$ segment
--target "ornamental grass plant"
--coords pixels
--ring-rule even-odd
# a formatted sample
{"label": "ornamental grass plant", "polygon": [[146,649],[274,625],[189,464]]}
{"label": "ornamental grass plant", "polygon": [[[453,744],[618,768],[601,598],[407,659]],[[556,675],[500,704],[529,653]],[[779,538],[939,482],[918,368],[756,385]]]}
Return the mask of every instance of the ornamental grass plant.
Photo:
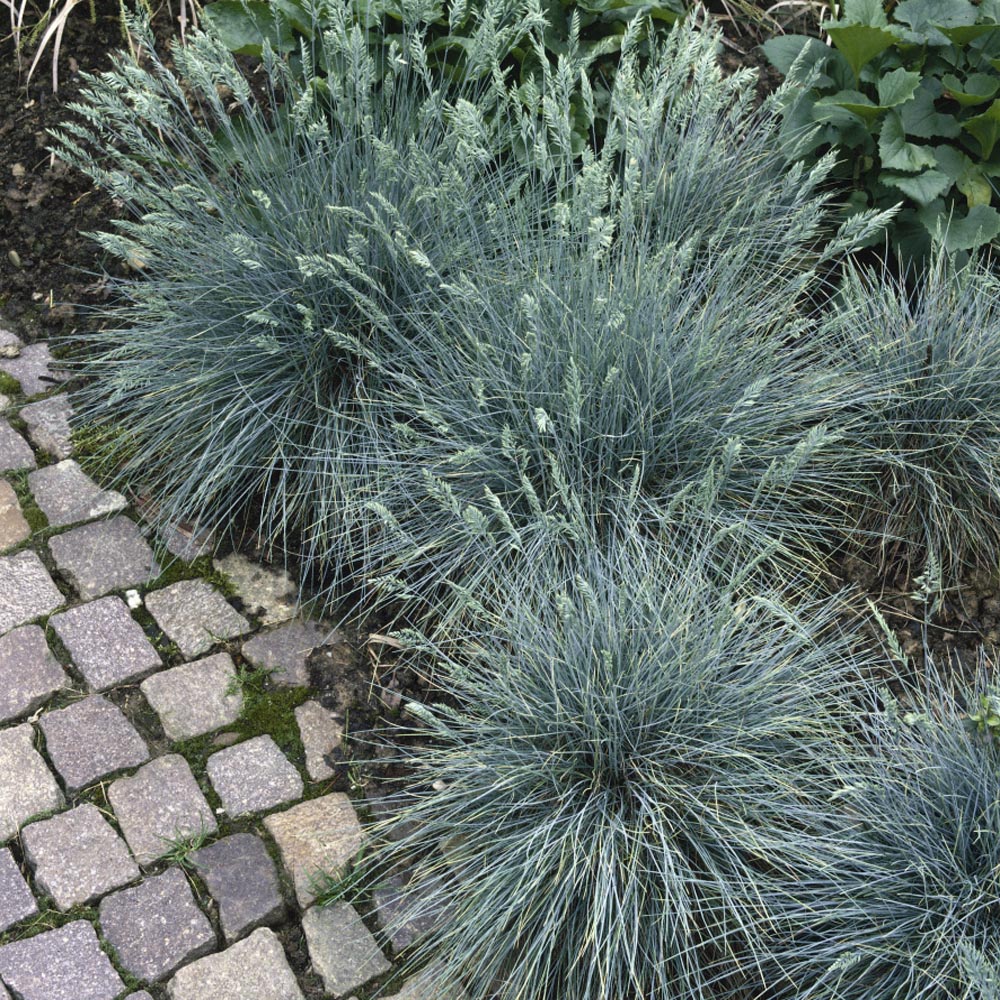
{"label": "ornamental grass plant", "polygon": [[465,995],[493,1000],[735,998],[792,996],[805,956],[786,953],[786,945],[816,921],[817,907],[808,893],[815,876],[837,862],[842,845],[830,803],[842,793],[853,750],[846,726],[854,663],[835,624],[836,604],[789,607],[735,578],[726,590],[714,584],[709,546],[699,545],[673,566],[636,544],[608,559],[593,558],[574,581],[536,573],[523,593],[512,594],[497,618],[451,633],[447,646],[424,645],[422,654],[449,697],[448,704],[409,706],[420,747],[409,762],[414,773],[399,801],[390,842],[375,833],[366,861],[374,884],[397,866],[408,869],[412,892],[404,894],[398,921],[437,921],[437,928],[407,954],[416,967],[427,959],[439,966],[436,996]]}
{"label": "ornamental grass plant", "polygon": [[866,406],[849,410],[839,422],[843,443],[873,474],[869,488],[858,498],[848,530],[863,548],[866,544],[883,568],[921,578],[929,595],[957,585],[964,571],[995,566],[1000,554],[1000,282],[988,260],[959,265],[942,255],[918,275],[895,277],[885,268],[846,267],[839,293],[825,316],[825,335],[836,366],[858,385]]}

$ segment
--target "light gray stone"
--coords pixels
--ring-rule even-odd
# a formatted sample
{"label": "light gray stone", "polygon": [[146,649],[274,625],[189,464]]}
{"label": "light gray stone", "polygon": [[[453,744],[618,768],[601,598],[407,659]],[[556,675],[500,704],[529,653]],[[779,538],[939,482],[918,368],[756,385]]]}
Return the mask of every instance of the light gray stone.
{"label": "light gray stone", "polygon": [[24,343],[13,332],[0,328],[0,358],[16,358],[20,353]]}
{"label": "light gray stone", "polygon": [[179,970],[167,985],[168,1000],[305,1000],[277,937],[270,929],[258,928],[247,938],[230,946],[225,951],[199,959]]}
{"label": "light gray stone", "polygon": [[21,511],[16,494],[12,486],[6,480],[0,480],[0,552],[9,549],[30,537],[31,530]]}
{"label": "light gray stone", "polygon": [[17,358],[0,360],[0,370],[14,377],[19,383],[24,394],[30,397],[50,390],[68,377],[64,371],[60,371],[46,343],[36,343],[23,346]]}
{"label": "light gray stone", "polygon": [[302,923],[312,964],[323,980],[325,990],[338,998],[392,968],[352,905],[345,902],[338,902],[326,907],[312,907],[303,916]]}
{"label": "light gray stone", "polygon": [[232,660],[226,653],[220,653],[158,673],[144,680],[139,687],[146,699],[158,714],[165,733],[172,741],[188,739],[234,723],[239,717],[244,705]]}
{"label": "light gray stone", "polygon": [[39,723],[45,737],[47,755],[57,773],[62,779],[68,793],[73,794],[100,779],[120,771],[138,766],[149,759],[148,749],[142,738],[117,706],[100,695],[92,695],[65,708],[43,714]]}
{"label": "light gray stone", "polygon": [[334,769],[326,762],[326,757],[341,745],[343,737],[343,726],[330,712],[317,702],[310,700],[295,708],[295,715],[305,753],[306,769],[311,781],[316,782],[326,780],[334,776]]}
{"label": "light gray stone", "polygon": [[[307,663],[308,656],[316,646],[322,644],[328,632],[312,622],[295,622],[256,636],[243,645],[242,654],[254,666],[260,669],[270,671],[272,682],[280,686],[309,686]],[[331,641],[337,640],[335,632]]]}
{"label": "light gray stone", "polygon": [[264,825],[277,844],[283,865],[292,878],[299,904],[304,910],[316,900],[316,878],[327,874],[336,877],[360,850],[363,842],[363,832],[350,799],[344,793],[333,793],[303,802],[286,811],[269,815],[264,820]]}
{"label": "light gray stone", "polygon": [[60,394],[27,405],[21,408],[20,415],[26,424],[29,438],[36,447],[59,459],[69,458],[72,453],[70,418],[74,413],[68,395]]}
{"label": "light gray stone", "polygon": [[35,468],[36,464],[34,454],[26,441],[10,425],[6,420],[0,418],[0,471],[12,471]]}
{"label": "light gray stone", "polygon": [[21,838],[25,856],[34,870],[36,882],[53,900],[58,908],[63,911],[91,901],[138,878],[140,873],[125,844],[96,807],[87,802],[49,819],[30,824],[22,829]]}
{"label": "light gray stone", "polygon": [[[431,931],[442,922],[440,909],[433,908],[426,899],[421,903],[421,885],[414,880],[414,874],[410,869],[396,873],[383,880],[373,894],[378,922],[388,935],[393,952],[397,954]],[[404,919],[407,915],[409,909],[410,919]]]}
{"label": "light gray stone", "polygon": [[153,760],[138,770],[134,776],[116,779],[108,789],[108,798],[128,844],[140,865],[147,865],[168,853],[176,841],[216,832],[217,825],[213,814],[186,760],[179,755],[171,754]]}
{"label": "light gray stone", "polygon": [[78,920],[56,929],[0,947],[0,976],[19,1000],[114,1000],[125,990],[125,985],[115,971],[107,955],[102,951],[94,928],[85,920]]}
{"label": "light gray stone", "polygon": [[467,994],[459,989],[444,990],[441,986],[441,974],[437,968],[430,966],[405,982],[399,992],[383,998],[381,1000],[468,1000]]}
{"label": "light gray stone", "polygon": [[177,868],[170,868],[161,875],[147,878],[140,885],[106,896],[98,907],[102,936],[115,950],[122,968],[144,981],[156,982],[170,975],[185,963],[215,950],[216,938],[209,921],[197,905],[187,879]]}
{"label": "light gray stone", "polygon": [[191,859],[218,907],[220,922],[225,940],[229,943],[241,937],[249,930],[258,926],[279,923],[283,918],[285,910],[276,869],[261,838],[249,833],[237,833],[219,840],[192,853]]}
{"label": "light gray stone", "polygon": [[65,576],[83,598],[93,598],[111,591],[147,583],[158,574],[152,551],[134,523],[126,517],[118,516],[111,520],[86,524],[54,537],[49,542],[49,547],[59,572]]}
{"label": "light gray stone", "polygon": [[301,776],[269,735],[262,735],[231,746],[210,756],[206,765],[207,774],[227,814],[231,817],[266,811],[301,798],[304,788]]}
{"label": "light gray stone", "polygon": [[160,535],[167,552],[189,563],[202,556],[211,554],[216,546],[216,538],[209,529],[201,529],[186,523],[177,523],[168,525],[161,529]]}
{"label": "light gray stone", "polygon": [[153,1000],[152,996],[147,991],[143,990],[129,995],[125,1000]]}
{"label": "light gray stone", "polygon": [[37,554],[32,551],[22,551],[10,556],[0,557],[0,634],[50,613],[64,603],[64,599]]}
{"label": "light gray stone", "polygon": [[215,561],[215,568],[226,575],[249,612],[260,616],[261,624],[270,625],[293,618],[297,612],[297,588],[287,571],[274,569],[251,560],[240,553],[235,552]]}
{"label": "light gray stone", "polygon": [[242,635],[251,629],[246,619],[232,608],[221,594],[203,580],[186,580],[146,595],[146,607],[167,636],[174,642],[187,659],[205,653],[216,643]]}
{"label": "light gray stone", "polygon": [[60,527],[90,520],[120,511],[128,505],[121,493],[101,489],[91,478],[86,475],[74,459],[65,459],[57,463],[37,470],[28,475],[29,487],[38,506],[45,515],[51,527]]}
{"label": "light gray stone", "polygon": [[[11,398],[7,394],[0,393],[0,412],[7,410],[12,404]],[[0,997],[4,997],[2,993],[0,993]]]}
{"label": "light gray stone", "polygon": [[5,842],[15,835],[22,825],[32,817],[59,809],[63,804],[63,796],[55,778],[34,746],[34,729],[26,723],[0,732],[0,842]]}
{"label": "light gray stone", "polygon": [[5,932],[14,925],[38,912],[38,907],[35,899],[9,849],[4,847],[0,851],[0,933]]}
{"label": "light gray stone", "polygon": [[99,691],[140,679],[162,666],[162,660],[123,601],[116,596],[110,596],[72,608],[65,612],[51,617],[49,621],[91,689]]}
{"label": "light gray stone", "polygon": [[13,630],[0,638],[0,723],[5,723],[29,714],[60,690],[69,686],[69,679],[49,649],[42,629],[36,625],[27,625]]}

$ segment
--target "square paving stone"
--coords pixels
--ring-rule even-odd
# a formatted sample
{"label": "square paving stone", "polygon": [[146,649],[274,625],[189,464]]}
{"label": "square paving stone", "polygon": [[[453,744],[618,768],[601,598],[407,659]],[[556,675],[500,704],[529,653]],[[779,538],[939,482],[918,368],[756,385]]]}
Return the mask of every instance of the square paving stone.
{"label": "square paving stone", "polygon": [[355,910],[348,902],[338,902],[326,907],[312,907],[303,915],[302,924],[312,965],[322,978],[325,990],[338,998],[392,968],[372,936]]}
{"label": "square paving stone", "polygon": [[100,779],[119,771],[136,767],[149,759],[148,749],[143,739],[116,705],[99,695],[92,695],[65,708],[43,714],[39,723],[45,737],[45,751],[56,772],[62,779],[68,793],[73,794]]}
{"label": "square paving stone", "polygon": [[156,982],[175,972],[182,964],[216,950],[216,937],[208,919],[198,907],[186,877],[176,868],[170,868],[160,876],[146,878],[140,885],[106,896],[98,907],[102,936],[114,948],[122,968],[144,981]]}
{"label": "square paving stone", "polygon": [[57,568],[83,598],[94,598],[113,590],[146,584],[158,574],[152,550],[133,521],[119,515],[111,520],[83,525],[51,538],[48,544]]}
{"label": "square paving stone", "polygon": [[0,634],[50,613],[64,603],[64,599],[37,554],[32,551],[23,551],[14,555],[0,558]]}
{"label": "square paving stone", "polygon": [[167,636],[175,643],[186,658],[202,655],[217,643],[250,632],[249,622],[233,608],[217,590],[203,580],[186,580],[148,594],[146,598],[146,607]]}
{"label": "square paving stone", "polygon": [[251,833],[236,833],[192,853],[191,859],[217,905],[223,934],[228,944],[239,938],[248,930],[263,925],[280,923],[285,913],[277,871],[262,840]]}
{"label": "square paving stone", "polygon": [[300,774],[284,755],[270,735],[262,735],[219,751],[208,758],[206,768],[210,780],[227,814],[232,817],[273,809],[279,805],[298,800],[303,794],[304,786]]}
{"label": "square paving stone", "polygon": [[73,409],[67,394],[60,394],[27,405],[21,408],[20,415],[26,424],[29,438],[36,447],[59,459],[69,458],[72,453],[70,419],[73,414]]}
{"label": "square paving stone", "polygon": [[68,375],[54,366],[55,361],[46,343],[34,343],[22,347],[19,354],[16,358],[0,360],[0,369],[16,379],[25,395],[32,396],[51,390],[55,385],[66,380]]}
{"label": "square paving stone", "polygon": [[178,755],[172,754],[155,759],[141,768],[134,776],[116,779],[109,788],[108,795],[119,825],[139,864],[146,865],[168,853],[175,841],[215,832],[218,824],[186,760]]}
{"label": "square paving stone", "polygon": [[30,724],[26,723],[0,732],[0,843],[9,840],[28,819],[60,808],[63,804],[63,795],[55,778],[34,746],[34,730]]}
{"label": "square paving stone", "polygon": [[99,691],[144,677],[162,666],[162,660],[139,625],[132,617],[127,605],[117,596],[109,596],[74,608],[50,618],[50,622],[92,691]]}
{"label": "square paving stone", "polygon": [[143,990],[135,993],[130,994],[124,1000],[153,1000],[153,997],[147,991]]}
{"label": "square paving stone", "polygon": [[332,778],[336,772],[327,761],[326,757],[342,745],[343,733],[343,726],[330,712],[317,702],[310,700],[295,708],[294,713],[305,752],[306,769],[311,781],[316,782]]}
{"label": "square paving stone", "polygon": [[220,653],[163,671],[146,679],[140,686],[143,695],[158,714],[165,733],[172,740],[188,739],[234,723],[239,717],[243,707],[243,698],[238,686],[235,668],[228,654]]}
{"label": "square paving stone", "polygon": [[[256,636],[245,643],[242,649],[243,656],[254,666],[260,669],[271,671],[271,681],[280,686],[308,686],[310,682],[307,666],[307,659],[314,648],[322,644],[328,632],[313,622],[295,622]],[[332,641],[336,640],[335,633]]]}
{"label": "square paving stone", "polygon": [[199,959],[179,970],[167,985],[168,1000],[305,1000],[277,936],[269,929],[259,928],[247,938],[230,946],[225,951]]}
{"label": "square paving stone", "polygon": [[337,875],[359,851],[363,842],[363,832],[350,799],[344,793],[332,793],[299,804],[286,811],[272,814],[264,819],[264,825],[277,844],[284,867],[292,877],[299,905],[304,909],[314,902],[316,878],[323,874]]}
{"label": "square paving stone", "polygon": [[64,911],[93,900],[138,878],[140,873],[125,844],[95,806],[85,803],[49,819],[28,825],[22,831],[22,844],[26,858],[33,868],[37,885],[52,898],[59,909]]}
{"label": "square paving stone", "polygon": [[4,932],[14,925],[39,911],[35,899],[9,849],[3,847],[0,851],[0,933]]}
{"label": "square paving stone", "polygon": [[49,649],[42,629],[36,625],[27,625],[13,630],[0,638],[0,724],[31,713],[58,691],[69,686],[69,679]]}
{"label": "square paving stone", "polygon": [[31,530],[21,511],[16,493],[10,483],[5,480],[0,480],[0,552],[9,549],[30,537]]}
{"label": "square paving stone", "polygon": [[32,449],[20,434],[15,431],[6,420],[0,418],[0,471],[12,471],[36,468],[36,461]]}
{"label": "square paving stone", "polygon": [[90,520],[120,511],[128,504],[120,493],[102,489],[88,476],[73,459],[66,459],[57,463],[37,470],[28,475],[29,488],[38,506],[45,515],[51,527],[59,527]]}
{"label": "square paving stone", "polygon": [[91,924],[82,919],[53,930],[0,947],[0,977],[19,1000],[114,1000],[125,990],[125,985],[114,969],[107,955],[102,951],[95,931]]}

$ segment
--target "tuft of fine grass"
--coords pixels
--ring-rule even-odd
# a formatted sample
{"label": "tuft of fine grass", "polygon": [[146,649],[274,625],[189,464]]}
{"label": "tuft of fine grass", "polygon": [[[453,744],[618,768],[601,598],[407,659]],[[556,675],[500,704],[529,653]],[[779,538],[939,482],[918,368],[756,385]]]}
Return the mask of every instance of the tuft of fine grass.
{"label": "tuft of fine grass", "polygon": [[785,942],[813,924],[816,908],[801,897],[801,887],[838,855],[830,804],[841,792],[850,752],[841,700],[849,691],[847,646],[833,627],[834,606],[788,609],[770,596],[747,593],[738,580],[727,593],[710,582],[705,553],[672,567],[633,548],[613,563],[596,557],[575,581],[538,577],[483,628],[454,633],[449,647],[426,645],[449,703],[410,706],[423,747],[412,756],[413,776],[399,798],[394,843],[376,837],[368,862],[374,880],[400,862],[417,860],[412,895],[405,894],[400,921],[440,918],[410,956],[415,966],[431,958],[443,967],[436,988],[499,1000],[723,998],[788,995],[799,959],[786,953]]}

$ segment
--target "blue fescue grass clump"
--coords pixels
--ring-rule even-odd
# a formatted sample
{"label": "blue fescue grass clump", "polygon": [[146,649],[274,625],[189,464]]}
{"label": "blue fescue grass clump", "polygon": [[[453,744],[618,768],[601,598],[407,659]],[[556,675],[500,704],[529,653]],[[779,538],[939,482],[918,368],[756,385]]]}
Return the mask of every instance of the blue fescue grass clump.
{"label": "blue fescue grass clump", "polygon": [[847,647],[835,627],[834,606],[788,609],[771,595],[753,595],[737,579],[724,591],[712,583],[709,546],[670,566],[636,543],[610,561],[593,558],[574,581],[539,574],[483,628],[452,632],[447,646],[423,646],[450,703],[410,706],[421,743],[390,841],[365,857],[375,873],[399,864],[416,864],[400,921],[444,913],[438,927],[410,956],[416,965],[429,958],[440,965],[439,996],[455,991],[496,1000],[726,998],[787,995],[799,958],[784,954],[786,941],[815,920],[815,909],[799,899],[816,872],[826,870],[839,851],[828,803],[842,791],[840,772],[849,754],[843,703],[851,688]]}
{"label": "blue fescue grass clump", "polygon": [[921,576],[930,595],[957,583],[964,570],[996,566],[1000,553],[1000,284],[990,263],[974,261],[961,267],[943,256],[921,274],[899,280],[882,269],[848,267],[824,324],[836,366],[857,383],[866,406],[849,410],[838,424],[844,433],[843,444],[872,475],[853,512],[851,527],[857,539],[869,538],[880,563]]}
{"label": "blue fescue grass clump", "polygon": [[927,690],[903,712],[888,711],[875,719],[869,733],[875,749],[866,782],[847,798],[846,806],[857,831],[858,859],[832,870],[826,894],[830,919],[815,922],[816,938],[801,948],[814,964],[814,972],[802,982],[801,1000],[995,1000],[1000,994],[1000,748],[991,732],[977,732],[967,716],[989,693],[985,675],[965,699],[954,696],[931,662]]}
{"label": "blue fescue grass clump", "polygon": [[[571,139],[580,76],[571,52],[526,92],[497,68],[480,90],[436,78],[427,69],[419,32],[404,31],[394,73],[375,66],[345,4],[330,3],[317,57],[328,67],[324,88],[298,82],[275,61],[266,61],[266,89],[284,104],[276,115],[251,94],[221,42],[199,35],[166,66],[150,51],[143,66],[124,56],[111,72],[89,81],[79,125],[56,136],[57,151],[125,201],[135,216],[98,241],[142,273],[135,281],[119,281],[101,333],[89,338],[79,410],[90,427],[125,426],[96,458],[157,498],[163,519],[182,517],[219,529],[246,515],[263,539],[291,544],[311,574],[332,585],[368,586],[388,598],[430,591],[444,579],[465,594],[482,581],[500,584],[511,558],[529,566],[537,553],[531,538],[563,524],[560,545],[571,562],[619,506],[662,504],[718,526],[750,515],[767,541],[785,531],[790,551],[813,547],[822,527],[813,514],[837,505],[826,457],[838,431],[828,423],[840,391],[801,346],[806,322],[798,307],[822,267],[875,224],[863,216],[836,235],[826,230],[822,184],[829,164],[789,172],[775,108],[752,109],[745,75],[727,79],[716,62],[717,30],[692,18],[639,68],[637,33],[627,33],[602,143],[581,152]],[[496,58],[500,27],[486,19],[476,37],[484,63]],[[495,154],[512,135],[531,153],[527,165]]]}

